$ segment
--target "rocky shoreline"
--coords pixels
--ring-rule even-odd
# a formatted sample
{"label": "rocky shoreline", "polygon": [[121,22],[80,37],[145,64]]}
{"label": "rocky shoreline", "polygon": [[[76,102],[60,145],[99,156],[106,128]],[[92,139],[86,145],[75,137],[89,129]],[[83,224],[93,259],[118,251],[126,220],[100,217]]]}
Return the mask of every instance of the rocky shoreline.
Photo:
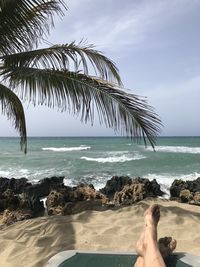
{"label": "rocky shoreline", "polygon": [[[127,176],[114,176],[106,183],[105,187],[97,191],[92,184],[79,184],[78,186],[74,187],[65,186],[63,182],[65,177],[61,176],[56,176],[54,177],[46,178],[42,179],[38,184],[33,184],[25,178],[15,179],[16,178],[7,179],[9,178],[0,177],[0,212],[2,215],[1,224],[8,225],[18,221],[45,215],[45,210],[43,198],[46,198],[46,211],[48,215],[68,215],[77,213],[86,210],[100,210],[110,208],[118,208],[121,206],[131,205],[149,197],[155,198],[164,196],[164,192],[162,192],[160,186],[154,178],[151,182],[149,179],[137,177],[138,178],[131,178]],[[170,199],[185,203],[187,203],[200,206],[200,177],[193,181],[174,180],[170,187]]]}

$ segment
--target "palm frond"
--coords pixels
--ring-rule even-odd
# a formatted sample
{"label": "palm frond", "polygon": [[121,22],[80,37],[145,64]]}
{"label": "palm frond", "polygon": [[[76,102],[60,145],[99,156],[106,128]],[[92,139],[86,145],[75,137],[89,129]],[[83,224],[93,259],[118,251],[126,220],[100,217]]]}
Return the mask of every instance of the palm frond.
{"label": "palm frond", "polygon": [[24,111],[22,104],[17,95],[4,85],[0,84],[0,105],[2,112],[2,114],[6,115],[8,119],[12,120],[15,128],[20,134],[21,140],[21,148],[26,154],[27,150],[27,138],[26,127]]}
{"label": "palm frond", "polygon": [[73,42],[68,44],[62,45],[58,45],[47,48],[13,54],[4,56],[0,58],[3,60],[5,67],[29,67],[42,68],[66,70],[77,71],[77,65],[81,73],[81,69],[84,74],[89,75],[90,64],[96,75],[105,80],[112,82],[117,82],[120,86],[122,83],[117,68],[114,63],[105,56],[99,51],[93,49],[93,45],[83,44],[81,42],[77,45]]}
{"label": "palm frond", "polygon": [[131,137],[142,138],[146,145],[146,137],[153,148],[155,144],[155,139],[160,129],[161,123],[160,119],[154,112],[153,108],[147,104],[145,100],[138,97],[138,96],[128,93],[116,86],[103,80],[97,79],[83,74],[66,71],[50,70],[45,70],[30,68],[19,67],[10,69],[4,71],[5,78],[10,79],[10,86],[17,88],[19,94],[22,99],[31,101],[35,104],[44,104],[50,107],[57,107],[62,111],[66,110],[70,111],[74,114],[81,114],[81,120],[85,122],[91,121],[92,124],[94,120],[94,106],[96,106],[100,123],[105,123],[106,126],[112,128],[116,131]]}
{"label": "palm frond", "polygon": [[63,0],[0,0],[0,54],[4,54],[14,53],[17,51],[24,51],[30,49],[36,45],[41,37],[49,33],[50,28],[54,25],[53,22],[53,16],[56,14],[63,16],[64,15],[61,7],[66,7]]}

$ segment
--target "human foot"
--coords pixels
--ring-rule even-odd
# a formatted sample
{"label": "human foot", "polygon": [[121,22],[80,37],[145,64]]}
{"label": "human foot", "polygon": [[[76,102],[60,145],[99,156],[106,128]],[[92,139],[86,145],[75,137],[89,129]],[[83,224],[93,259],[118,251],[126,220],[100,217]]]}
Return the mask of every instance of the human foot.
{"label": "human foot", "polygon": [[143,256],[144,252],[144,245],[143,247],[144,243],[144,231],[143,231],[140,236],[135,245],[135,249],[138,255]]}
{"label": "human foot", "polygon": [[160,238],[158,241],[159,251],[160,249],[161,254],[164,259],[168,256],[175,250],[177,243],[177,241],[171,237],[162,237],[164,238]]}
{"label": "human foot", "polygon": [[[172,237],[163,237],[158,240],[158,244],[159,250],[164,260],[166,258],[175,250],[177,243],[175,239],[172,239]],[[143,237],[142,236],[141,237],[138,241],[138,245],[136,242],[137,247],[136,248],[137,254],[138,252],[138,257],[136,262],[134,266],[135,267],[139,267],[144,266],[144,259],[141,253],[143,253],[143,248],[142,237],[143,239],[144,238],[144,234],[142,232]]]}
{"label": "human foot", "polygon": [[144,216],[145,226],[153,226],[157,227],[158,221],[159,223],[160,215],[160,209],[158,205],[156,204],[155,204],[151,206],[145,211]]}
{"label": "human foot", "polygon": [[145,238],[146,226],[148,229],[148,226],[154,226],[156,229],[159,220],[160,218],[160,210],[158,205],[152,205],[145,211],[144,216],[145,226],[143,231],[140,236],[140,237],[136,243],[135,248],[136,252],[141,256],[144,254]]}

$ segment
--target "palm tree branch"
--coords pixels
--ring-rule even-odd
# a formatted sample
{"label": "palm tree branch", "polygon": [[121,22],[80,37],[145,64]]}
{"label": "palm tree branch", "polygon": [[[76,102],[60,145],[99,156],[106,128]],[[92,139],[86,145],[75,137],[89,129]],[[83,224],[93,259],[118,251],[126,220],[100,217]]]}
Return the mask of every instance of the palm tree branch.
{"label": "palm tree branch", "polygon": [[4,85],[0,83],[0,103],[1,109],[3,114],[7,116],[8,119],[13,120],[13,123],[16,130],[20,133],[21,141],[21,148],[26,154],[27,150],[27,138],[26,127],[24,111],[22,104],[17,95]]}
{"label": "palm tree branch", "polygon": [[10,87],[16,87],[22,99],[31,101],[35,104],[44,104],[50,107],[57,107],[63,111],[67,109],[74,114],[81,114],[81,120],[87,122],[89,119],[93,124],[94,116],[94,103],[96,105],[100,123],[104,122],[107,127],[114,128],[115,131],[121,131],[122,134],[126,133],[129,136],[139,138],[148,139],[153,148],[154,146],[156,137],[160,129],[161,122],[157,115],[154,112],[153,108],[147,104],[145,100],[138,97],[138,96],[128,93],[116,86],[103,80],[92,78],[84,74],[76,73],[67,71],[49,70],[45,70],[30,68],[21,67],[4,70],[5,78],[10,79]]}
{"label": "palm tree branch", "polygon": [[38,68],[61,69],[70,70],[73,65],[74,67],[71,71],[77,71],[77,66],[83,69],[83,73],[87,75],[89,74],[88,66],[92,65],[95,74],[105,80],[112,82],[116,82],[120,85],[122,85],[118,70],[114,63],[101,53],[100,51],[94,50],[92,45],[84,44],[80,43],[77,45],[73,42],[68,44],[62,45],[57,45],[47,48],[24,52],[7,55],[0,57],[3,60],[5,67],[23,67],[33,67]]}
{"label": "palm tree branch", "polygon": [[58,15],[62,16],[64,15],[61,8],[62,7],[66,8],[63,0],[11,0],[7,1],[3,0],[0,0],[0,53],[5,54],[11,53],[15,53],[15,51],[24,51],[31,48],[38,43],[39,39],[45,35],[49,33],[50,28],[54,26],[53,21],[53,15],[57,13]]}

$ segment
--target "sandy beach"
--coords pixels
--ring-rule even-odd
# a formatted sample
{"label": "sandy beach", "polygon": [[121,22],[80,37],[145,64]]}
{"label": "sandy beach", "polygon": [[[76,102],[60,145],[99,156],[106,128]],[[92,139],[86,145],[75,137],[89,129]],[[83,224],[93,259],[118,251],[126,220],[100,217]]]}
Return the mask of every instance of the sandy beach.
{"label": "sandy beach", "polygon": [[67,216],[63,216],[41,217],[16,223],[0,230],[0,266],[3,267],[40,267],[44,266],[50,257],[61,251],[74,249],[85,250],[104,250],[127,251],[133,251],[135,242],[139,236],[143,226],[143,214],[145,209],[151,204],[155,202],[159,204],[161,209],[161,218],[159,224],[159,237],[172,235],[178,242],[176,251],[188,252],[200,256],[200,207],[186,204],[182,204],[174,201],[149,199],[138,203],[138,204],[113,210],[99,211],[86,211],[78,214]]}

